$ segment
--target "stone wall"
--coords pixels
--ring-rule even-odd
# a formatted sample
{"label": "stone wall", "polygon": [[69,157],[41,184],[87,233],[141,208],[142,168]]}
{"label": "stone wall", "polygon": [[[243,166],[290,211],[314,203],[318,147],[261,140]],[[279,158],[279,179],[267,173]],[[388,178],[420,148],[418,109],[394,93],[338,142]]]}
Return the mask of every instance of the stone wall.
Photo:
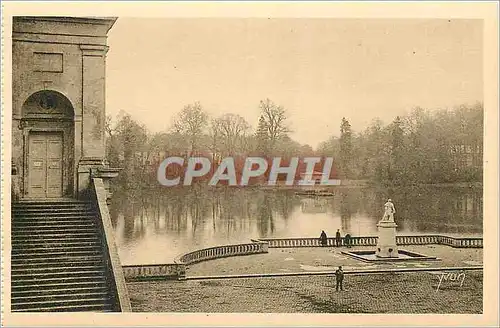
{"label": "stone wall", "polygon": [[[84,169],[88,176],[90,168],[88,163],[102,163],[105,155],[105,137],[104,133],[105,115],[105,56],[107,51],[106,36],[116,19],[112,18],[29,17],[14,17],[12,35],[13,39],[12,58],[13,71],[12,146],[12,162],[14,170],[13,189],[14,199],[25,195],[24,189],[28,175],[26,171],[28,154],[27,139],[30,131],[37,130],[49,131],[54,130],[64,131],[65,158],[63,171],[66,175],[63,181],[65,194],[76,195],[79,179],[83,179],[86,187],[89,181],[87,176],[78,176],[78,166],[83,158],[86,162]],[[58,93],[71,104],[72,111],[68,116],[63,118],[48,111],[37,117],[28,118],[24,106],[28,98],[36,93],[45,90]]]}

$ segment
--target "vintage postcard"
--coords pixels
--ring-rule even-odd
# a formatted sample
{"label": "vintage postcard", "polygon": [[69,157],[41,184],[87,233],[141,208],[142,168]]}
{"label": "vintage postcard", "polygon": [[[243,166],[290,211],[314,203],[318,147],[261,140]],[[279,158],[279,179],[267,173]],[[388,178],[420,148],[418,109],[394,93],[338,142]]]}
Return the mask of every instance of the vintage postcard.
{"label": "vintage postcard", "polygon": [[493,2],[401,3],[300,2],[3,2],[2,7],[2,326],[96,325],[103,326],[312,326],[389,325],[496,326],[498,320],[498,4]]}

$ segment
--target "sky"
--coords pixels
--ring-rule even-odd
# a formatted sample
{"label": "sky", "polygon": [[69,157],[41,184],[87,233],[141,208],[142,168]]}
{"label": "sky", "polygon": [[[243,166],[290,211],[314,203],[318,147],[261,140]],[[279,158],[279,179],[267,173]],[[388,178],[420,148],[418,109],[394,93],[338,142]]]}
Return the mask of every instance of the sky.
{"label": "sky", "polygon": [[168,131],[173,118],[185,105],[199,102],[210,115],[217,116],[229,112],[241,115],[255,128],[258,122],[260,100],[268,98],[288,111],[292,139],[315,147],[333,135],[339,135],[341,118],[345,117],[350,121],[353,130],[360,132],[376,117],[389,124],[397,115],[404,115],[417,106],[430,109],[449,108],[462,104],[472,104],[483,100],[483,63],[482,22],[477,20],[415,19],[257,18],[119,18],[108,34],[109,50],[106,61],[106,110],[108,115],[116,116],[122,109],[153,132]]}

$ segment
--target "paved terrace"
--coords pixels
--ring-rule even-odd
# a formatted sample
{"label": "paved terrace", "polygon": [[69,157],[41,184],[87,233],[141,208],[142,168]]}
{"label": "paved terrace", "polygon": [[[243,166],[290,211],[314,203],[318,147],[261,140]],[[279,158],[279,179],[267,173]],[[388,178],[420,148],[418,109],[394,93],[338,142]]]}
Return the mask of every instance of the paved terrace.
{"label": "paved terrace", "polygon": [[[128,283],[133,311],[178,312],[196,312],[309,313],[482,313],[482,290],[483,282],[482,271],[466,271],[464,281],[443,280],[437,290],[442,272],[383,273],[379,274],[345,275],[345,292],[335,292],[335,283],[333,275],[323,275],[218,279],[214,276],[250,274],[312,272],[333,271],[339,264],[347,271],[378,269],[453,267],[470,267],[482,265],[482,249],[459,249],[441,245],[405,246],[402,249],[439,257],[441,261],[403,262],[376,264],[363,262],[341,254],[345,247],[309,248],[283,248],[269,249],[269,253],[216,259],[190,265],[187,273],[188,281],[155,281]],[[211,275],[210,279],[189,279]],[[355,247],[356,250],[369,249],[374,247]]]}

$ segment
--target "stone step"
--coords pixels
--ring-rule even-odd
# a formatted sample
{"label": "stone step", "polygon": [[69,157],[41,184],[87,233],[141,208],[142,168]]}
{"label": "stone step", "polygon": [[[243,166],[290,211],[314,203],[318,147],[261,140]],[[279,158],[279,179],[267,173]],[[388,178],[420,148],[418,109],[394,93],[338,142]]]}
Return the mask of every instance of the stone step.
{"label": "stone step", "polygon": [[11,264],[11,270],[26,269],[40,268],[43,269],[52,268],[56,269],[62,267],[69,267],[90,266],[92,265],[99,266],[103,265],[104,261],[103,257],[100,255],[92,259],[86,259],[76,258],[76,260],[71,259],[63,260],[60,257],[52,261],[45,259],[42,262],[40,259],[23,261],[13,261]]}
{"label": "stone step", "polygon": [[42,236],[50,235],[69,234],[79,234],[92,233],[96,234],[98,233],[95,228],[87,227],[61,227],[57,228],[53,227],[48,228],[50,229],[38,230],[31,230],[33,229],[25,230],[15,230],[15,237]]}
{"label": "stone step", "polygon": [[100,239],[94,238],[87,241],[73,241],[69,240],[63,241],[56,241],[48,242],[44,241],[27,243],[18,242],[12,245],[12,250],[31,250],[39,248],[42,249],[53,249],[69,247],[88,246],[101,246]]}
{"label": "stone step", "polygon": [[41,265],[45,263],[48,265],[51,265],[59,263],[65,263],[72,262],[76,263],[79,262],[81,263],[91,261],[100,260],[104,259],[102,254],[79,254],[81,253],[73,254],[69,254],[66,252],[55,252],[62,254],[58,254],[50,255],[52,254],[43,253],[44,257],[27,258],[23,258],[19,256],[15,257],[11,257],[11,264],[22,264],[26,262],[37,262]]}
{"label": "stone step", "polygon": [[87,223],[91,223],[95,224],[96,222],[95,217],[87,216],[76,216],[74,217],[69,217],[47,218],[16,218],[13,222],[12,226],[19,226],[17,227],[26,226],[31,226],[36,224],[43,225],[65,225]]}
{"label": "stone step", "polygon": [[63,300],[73,300],[80,299],[78,300],[93,299],[107,299],[109,296],[106,290],[86,292],[82,292],[80,291],[76,292],[67,290],[66,292],[62,292],[58,291],[52,294],[38,295],[33,295],[13,296],[10,301],[19,305],[30,303],[43,301],[48,302]]}
{"label": "stone step", "polygon": [[17,229],[15,231],[26,232],[31,232],[32,229],[34,233],[35,232],[41,229],[60,229],[64,230],[74,228],[84,228],[84,227],[98,231],[99,231],[97,223],[92,220],[88,220],[84,221],[70,221],[59,223],[58,222],[52,223],[37,222],[17,223],[12,223],[11,230]]}
{"label": "stone step", "polygon": [[107,293],[108,289],[104,286],[99,287],[71,287],[67,288],[63,286],[64,287],[58,288],[51,288],[43,290],[24,290],[12,292],[12,300],[17,299],[28,297],[48,296],[62,294],[69,294],[73,293],[77,294],[84,293]]}
{"label": "stone step", "polygon": [[56,256],[56,254],[62,254],[62,255],[79,253],[78,254],[84,253],[87,254],[100,254],[101,250],[101,246],[65,246],[65,247],[29,248],[30,249],[22,248],[13,248],[11,254],[12,258],[22,256],[29,258],[38,257],[43,257],[46,255],[52,256]]}
{"label": "stone step", "polygon": [[50,237],[46,235],[42,236],[37,235],[35,236],[31,236],[27,239],[23,238],[17,238],[14,234],[12,237],[12,245],[32,244],[45,243],[57,243],[59,242],[64,243],[69,241],[80,242],[86,242],[90,241],[99,240],[100,235],[97,233],[89,233],[91,234],[79,235],[70,234],[68,235],[61,235],[57,234]]}
{"label": "stone step", "polygon": [[39,203],[33,204],[17,204],[19,203],[11,205],[11,209],[12,211],[23,210],[35,210],[39,209],[43,210],[48,209],[52,210],[57,209],[67,209],[80,208],[93,209],[94,207],[92,204],[88,203],[70,203],[48,204]]}
{"label": "stone step", "polygon": [[59,230],[78,229],[86,228],[89,229],[95,229],[96,225],[92,222],[78,222],[80,223],[58,224],[51,224],[35,223],[31,225],[20,225],[16,224],[12,226],[12,232],[32,230],[37,231],[53,230],[55,229]]}
{"label": "stone step", "polygon": [[62,199],[53,199],[48,198],[44,199],[23,199],[12,203],[14,207],[15,206],[27,206],[34,205],[32,206],[41,205],[60,205],[62,206],[68,204],[90,204],[90,202],[88,201],[64,198]]}
{"label": "stone step", "polygon": [[92,240],[96,239],[100,240],[100,234],[96,232],[84,232],[80,233],[76,232],[66,232],[59,234],[53,232],[45,234],[35,234],[37,235],[30,234],[16,235],[12,235],[12,245],[20,245],[28,243],[35,243],[56,242],[54,243],[60,242],[65,243],[63,242],[74,240],[80,237],[86,240]]}
{"label": "stone step", "polygon": [[75,268],[71,270],[58,271],[50,272],[23,272],[19,273],[14,271],[11,276],[17,280],[24,281],[33,281],[37,282],[41,279],[66,279],[74,277],[76,278],[87,277],[98,277],[105,276],[106,272],[103,268],[88,270],[82,270],[79,268]]}
{"label": "stone step", "polygon": [[12,285],[11,288],[12,293],[42,293],[49,290],[75,289],[82,288],[108,288],[106,280],[105,281],[104,277],[91,281],[82,281],[78,282],[72,281],[64,282],[64,281],[48,283],[40,284],[36,285],[32,284],[28,285]]}
{"label": "stone step", "polygon": [[53,202],[47,201],[49,202],[18,202],[12,203],[12,208],[16,208],[35,207],[61,207],[82,206],[92,206],[92,203],[86,202]]}
{"label": "stone step", "polygon": [[11,306],[13,311],[18,310],[40,310],[45,309],[50,311],[54,310],[58,308],[60,309],[64,308],[73,310],[91,307],[98,309],[107,309],[112,307],[112,305],[107,297],[95,297],[97,298],[79,299],[68,299],[48,301],[42,300],[23,303],[13,303]]}
{"label": "stone step", "polygon": [[34,275],[40,273],[47,274],[63,272],[70,272],[78,270],[79,271],[92,271],[103,270],[103,263],[98,264],[90,264],[92,265],[83,264],[72,266],[48,267],[39,267],[41,266],[33,267],[29,267],[31,268],[21,266],[11,269],[12,276],[25,275]]}
{"label": "stone step", "polygon": [[58,200],[34,200],[18,202],[12,205],[11,291],[12,312],[38,312],[87,311],[110,312],[115,311],[108,281],[108,268],[103,254],[102,245],[96,210],[90,203],[68,199]]}
{"label": "stone step", "polygon": [[92,230],[96,231],[97,225],[91,222],[81,222],[74,224],[51,225],[42,224],[24,225],[26,226],[13,225],[11,230],[14,234],[21,233],[42,233],[46,231],[64,231],[87,230]]}
{"label": "stone step", "polygon": [[70,277],[51,277],[43,278],[45,277],[34,278],[26,277],[18,278],[12,281],[12,287],[29,286],[33,286],[31,287],[38,290],[39,286],[50,284],[62,284],[66,283],[87,282],[85,283],[100,282],[106,279],[104,278],[106,277],[95,274],[95,275],[82,276]]}
{"label": "stone step", "polygon": [[20,212],[16,212],[12,213],[12,218],[13,216],[14,221],[21,220],[36,218],[49,218],[72,217],[94,217],[96,213],[93,211],[81,211],[77,210],[73,211],[66,210],[64,211],[54,212],[38,211],[30,212],[26,211]]}
{"label": "stone step", "polygon": [[15,209],[22,208],[46,208],[48,207],[53,208],[76,207],[91,207],[94,205],[90,202],[60,202],[47,201],[43,202],[13,202],[11,208]]}
{"label": "stone step", "polygon": [[103,305],[90,305],[70,306],[72,305],[66,306],[59,306],[39,307],[35,309],[20,309],[12,310],[12,312],[23,312],[27,313],[42,312],[118,312],[113,309],[113,305],[109,304]]}
{"label": "stone step", "polygon": [[103,261],[103,256],[100,254],[95,254],[91,255],[85,255],[87,256],[77,255],[72,256],[66,255],[65,257],[61,256],[57,256],[49,257],[49,256],[41,258],[21,258],[21,257],[11,260],[12,265],[25,265],[36,264],[42,266],[51,266],[56,265],[62,263],[73,263],[78,261],[81,263],[89,263],[89,261]]}
{"label": "stone step", "polygon": [[49,250],[45,252],[43,251],[33,252],[21,254],[16,253],[11,255],[12,260],[31,259],[39,259],[43,260],[45,259],[63,257],[63,258],[78,257],[83,257],[95,255],[100,255],[100,248],[95,249],[73,250],[68,251],[60,250]]}

